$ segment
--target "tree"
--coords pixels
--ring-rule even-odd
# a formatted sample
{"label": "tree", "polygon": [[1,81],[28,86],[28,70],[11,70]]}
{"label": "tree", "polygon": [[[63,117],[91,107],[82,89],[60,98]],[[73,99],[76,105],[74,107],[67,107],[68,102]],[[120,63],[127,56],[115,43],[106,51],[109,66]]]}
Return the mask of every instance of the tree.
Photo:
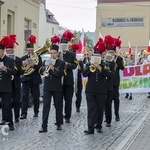
{"label": "tree", "polygon": [[[91,52],[93,49],[93,40],[85,34],[84,34],[86,42],[87,49],[88,48]],[[73,42],[77,43],[79,40],[81,35],[81,31],[77,31],[75,30],[73,31],[75,36],[75,37],[73,41]]]}

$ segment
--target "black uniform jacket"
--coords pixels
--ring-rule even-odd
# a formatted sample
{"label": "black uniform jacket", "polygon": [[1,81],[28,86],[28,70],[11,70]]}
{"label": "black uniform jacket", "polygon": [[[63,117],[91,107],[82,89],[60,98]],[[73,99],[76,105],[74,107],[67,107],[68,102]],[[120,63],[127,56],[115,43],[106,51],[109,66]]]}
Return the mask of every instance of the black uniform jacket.
{"label": "black uniform jacket", "polygon": [[[49,91],[62,92],[62,77],[64,74],[65,64],[66,63],[58,58],[55,63],[54,67],[54,71],[50,70],[49,71],[49,76],[44,78],[44,91]],[[41,74],[43,74],[45,70],[45,68],[47,67],[43,66],[40,71]]]}
{"label": "black uniform jacket", "polygon": [[[39,60],[39,62],[36,66],[35,64],[34,67],[35,70],[32,74],[28,75],[22,77],[22,82],[27,82],[31,79],[33,79],[33,83],[34,85],[42,83],[41,77],[39,73],[39,70],[42,66],[42,60],[40,56],[38,56]],[[21,60],[23,61],[27,59],[28,57],[29,59],[28,55],[26,55],[22,57]]]}
{"label": "black uniform jacket", "polygon": [[102,69],[101,73],[97,68],[95,72],[91,72],[89,68],[90,65],[88,65],[83,71],[83,75],[84,77],[88,77],[88,80],[86,86],[85,93],[98,94],[107,94],[107,87],[106,82],[107,76],[108,78],[111,74],[112,73],[104,68],[105,65],[101,65]]}
{"label": "black uniform jacket", "polygon": [[62,84],[67,85],[73,85],[74,84],[73,75],[73,69],[76,69],[78,63],[77,62],[76,56],[75,53],[71,52],[72,51],[68,51],[64,54],[63,55],[63,59],[66,63],[67,61],[67,64],[65,68],[66,68],[66,73],[64,77],[64,83]]}
{"label": "black uniform jacket", "polygon": [[12,82],[15,86],[15,88],[20,89],[21,87],[21,81],[20,74],[21,76],[24,72],[22,64],[21,58],[20,58],[16,56],[16,59],[14,60],[15,62],[15,64],[17,68],[17,74],[15,75],[13,80],[12,81]]}
{"label": "black uniform jacket", "polygon": [[[119,88],[120,82],[120,76],[119,71],[124,69],[125,65],[124,66],[123,58],[119,56],[118,55],[116,62],[116,69],[114,69],[115,73],[113,80],[113,86],[118,86]],[[115,65],[115,64],[114,63],[114,65]]]}
{"label": "black uniform jacket", "polygon": [[110,76],[106,78],[108,79],[106,81],[107,83],[107,91],[113,91],[113,79],[115,75],[114,68],[114,61],[110,62],[106,62],[104,60],[102,64],[104,68],[104,69],[109,71],[110,72]]}
{"label": "black uniform jacket", "polygon": [[0,59],[0,62],[3,62],[4,66],[8,67],[7,68],[7,72],[5,72],[1,70],[0,71],[0,92],[12,92],[12,80],[11,82],[12,76],[10,75],[15,75],[17,73],[17,69],[15,65],[14,60],[5,55],[1,61]]}

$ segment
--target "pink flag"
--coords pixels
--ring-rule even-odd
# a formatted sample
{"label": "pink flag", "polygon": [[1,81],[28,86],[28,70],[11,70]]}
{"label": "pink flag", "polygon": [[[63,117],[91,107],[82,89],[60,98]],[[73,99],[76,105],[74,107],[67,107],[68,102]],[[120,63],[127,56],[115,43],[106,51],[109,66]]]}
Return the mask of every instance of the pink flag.
{"label": "pink flag", "polygon": [[78,42],[79,47],[77,51],[76,49],[76,54],[85,53],[86,51],[86,47],[84,34],[84,30],[82,28],[82,33]]}

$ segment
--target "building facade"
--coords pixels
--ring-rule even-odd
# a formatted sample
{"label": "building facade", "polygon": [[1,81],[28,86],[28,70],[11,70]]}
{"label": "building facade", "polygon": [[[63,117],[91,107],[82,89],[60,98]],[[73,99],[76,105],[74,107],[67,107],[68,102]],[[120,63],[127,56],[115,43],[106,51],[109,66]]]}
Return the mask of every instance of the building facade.
{"label": "building facade", "polygon": [[133,48],[137,46],[138,50],[143,49],[147,49],[148,43],[149,45],[150,35],[150,0],[97,0],[96,17],[96,39],[98,39],[100,33],[104,36],[109,34],[116,37],[120,36],[122,41],[122,50],[127,51],[128,47],[128,43],[130,40],[131,46]]}
{"label": "building facade", "polygon": [[[0,15],[1,25],[0,32],[0,36],[2,39],[2,36],[7,35],[11,33],[16,34],[17,38],[17,43],[18,41],[19,45],[15,47],[15,54],[19,56],[22,56],[25,52],[25,48],[27,40],[26,39],[28,38],[25,38],[31,34],[33,34],[37,37],[38,37],[39,15],[39,0],[10,0],[1,0],[4,2],[2,6],[1,4]],[[35,48],[39,47],[38,46],[38,44],[35,44]],[[38,41],[36,42],[38,43]]]}
{"label": "building facade", "polygon": [[54,13],[53,15],[48,9],[47,10],[45,6],[46,4],[45,0],[41,0],[40,3],[40,9],[39,24],[39,47],[43,46],[43,45],[48,37],[49,40],[50,38],[51,37],[56,34],[58,34],[59,27],[59,23],[57,21],[54,17]]}

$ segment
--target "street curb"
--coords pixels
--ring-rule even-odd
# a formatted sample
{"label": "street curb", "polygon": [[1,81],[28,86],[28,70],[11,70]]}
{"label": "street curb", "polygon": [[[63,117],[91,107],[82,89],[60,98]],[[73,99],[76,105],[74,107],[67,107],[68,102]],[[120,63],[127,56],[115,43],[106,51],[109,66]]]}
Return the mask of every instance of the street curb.
{"label": "street curb", "polygon": [[147,121],[150,114],[150,110],[148,110],[146,114],[141,118],[139,122],[135,127],[130,133],[129,135],[128,133],[128,137],[127,135],[125,139],[124,137],[124,140],[114,149],[117,150],[128,150],[133,142],[134,142],[142,130],[145,126],[146,121]]}

